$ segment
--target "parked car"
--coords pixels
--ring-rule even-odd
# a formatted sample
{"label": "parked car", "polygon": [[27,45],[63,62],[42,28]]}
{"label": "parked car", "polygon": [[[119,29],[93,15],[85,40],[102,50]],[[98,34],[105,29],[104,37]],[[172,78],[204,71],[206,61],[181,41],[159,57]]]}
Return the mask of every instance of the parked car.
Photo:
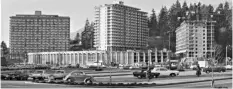
{"label": "parked car", "polygon": [[47,78],[49,77],[47,76],[51,75],[47,72],[49,71],[43,70],[36,70],[35,72],[30,75],[30,76],[33,80],[40,79],[38,80],[43,80]]}
{"label": "parked car", "polygon": [[9,79],[9,75],[5,73],[1,73],[1,79],[4,80]]}
{"label": "parked car", "polygon": [[173,70],[168,70],[167,68],[163,67],[160,67],[152,69],[152,71],[150,72],[155,73],[159,73],[161,77],[162,76],[169,76],[173,77],[179,75],[179,71]]}
{"label": "parked car", "polygon": [[227,65],[224,67],[228,70],[232,70],[232,65]]}
{"label": "parked car", "polygon": [[[226,68],[224,67],[213,67],[213,72],[225,72],[226,70]],[[211,72],[212,72],[212,68],[210,67],[206,68],[203,68],[203,72],[206,72],[207,74]]]}
{"label": "parked car", "polygon": [[77,83],[80,83],[91,84],[95,81],[93,77],[88,75],[87,75],[82,71],[80,71],[76,70],[71,72],[67,75],[66,76],[63,80],[68,82],[71,83],[75,83],[73,82]]}
{"label": "parked car", "polygon": [[127,66],[123,66],[123,69],[132,69],[133,67],[128,65]]}
{"label": "parked car", "polygon": [[137,71],[133,72],[133,76],[138,78],[141,79],[142,78],[146,78],[147,72],[148,74],[149,79],[150,78],[154,78],[155,77],[156,78],[161,74],[157,73],[148,73],[148,71],[146,70],[140,70],[142,71]]}
{"label": "parked car", "polygon": [[30,77],[28,76],[33,72],[29,70],[17,70],[9,74],[8,78],[13,79],[22,80],[26,80]]}
{"label": "parked car", "polygon": [[48,75],[47,79],[50,81],[53,80],[62,79],[68,74],[64,71],[66,70],[55,70],[55,72],[49,75]]}
{"label": "parked car", "polygon": [[103,69],[103,67],[101,66],[96,66],[92,65],[87,68],[92,69],[96,71],[102,71]]}
{"label": "parked car", "polygon": [[198,65],[192,65],[191,64],[190,69],[196,70],[197,66]]}
{"label": "parked car", "polygon": [[62,68],[58,66],[57,66],[52,66],[51,69],[54,70],[58,70]]}

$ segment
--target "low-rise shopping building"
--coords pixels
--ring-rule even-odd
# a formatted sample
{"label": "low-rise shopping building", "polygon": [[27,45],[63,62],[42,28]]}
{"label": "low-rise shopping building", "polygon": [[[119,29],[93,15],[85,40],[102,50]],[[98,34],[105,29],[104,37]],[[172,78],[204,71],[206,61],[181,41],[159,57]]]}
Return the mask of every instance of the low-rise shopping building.
{"label": "low-rise shopping building", "polygon": [[96,51],[98,50],[90,51],[76,51],[56,52],[44,52],[32,53],[28,53],[28,64],[41,64],[60,65],[69,65],[69,64],[73,65],[80,64],[81,66],[85,66],[92,63],[97,62],[102,62],[102,64],[106,65],[110,65],[112,61],[113,62],[119,64],[126,65],[130,65],[147,63],[151,64],[156,63],[163,63],[168,62],[169,58],[169,55],[170,51],[165,49],[166,50],[160,50],[155,49],[151,50],[147,50],[141,51],[137,50],[117,51]]}

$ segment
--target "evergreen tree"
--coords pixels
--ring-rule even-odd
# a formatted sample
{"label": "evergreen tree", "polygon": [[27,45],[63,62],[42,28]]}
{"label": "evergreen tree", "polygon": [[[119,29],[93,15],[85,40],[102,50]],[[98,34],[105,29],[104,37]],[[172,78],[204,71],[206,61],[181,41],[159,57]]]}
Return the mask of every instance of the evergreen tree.
{"label": "evergreen tree", "polygon": [[163,46],[167,48],[168,48],[168,45],[166,45],[168,42],[168,35],[165,34],[169,31],[168,20],[168,12],[166,7],[163,7],[160,12],[159,14],[158,27],[159,31],[160,29],[160,36],[164,37],[163,38],[163,43],[164,45]]}
{"label": "evergreen tree", "polygon": [[186,16],[186,12],[188,12],[188,8],[189,9],[186,2],[185,0],[182,6],[182,13],[181,11],[182,17],[185,17]]}
{"label": "evergreen tree", "polygon": [[158,36],[160,32],[159,31],[157,28],[157,19],[154,9],[152,9],[152,13],[150,17],[149,24],[149,30],[150,28],[149,36]]}
{"label": "evergreen tree", "polygon": [[82,37],[81,42],[82,40],[82,45],[83,49],[89,49],[93,48],[94,38],[94,24],[92,23],[90,24],[87,18],[86,23],[84,29],[84,31],[82,33]]}
{"label": "evergreen tree", "polygon": [[1,50],[2,54],[1,52],[2,56],[2,57],[6,57],[9,53],[9,51],[5,42],[3,40],[1,43]]}

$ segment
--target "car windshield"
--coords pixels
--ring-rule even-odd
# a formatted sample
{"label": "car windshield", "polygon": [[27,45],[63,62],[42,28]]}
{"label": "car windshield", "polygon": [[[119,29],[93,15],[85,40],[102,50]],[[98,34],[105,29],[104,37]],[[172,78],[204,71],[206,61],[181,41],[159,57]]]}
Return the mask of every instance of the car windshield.
{"label": "car windshield", "polygon": [[160,71],[167,71],[167,69],[165,68],[160,68]]}
{"label": "car windshield", "polygon": [[82,75],[84,74],[82,72],[75,72],[71,74],[75,76]]}
{"label": "car windshield", "polygon": [[37,71],[34,73],[43,73],[43,71]]}
{"label": "car windshield", "polygon": [[64,71],[57,71],[57,73],[64,73]]}

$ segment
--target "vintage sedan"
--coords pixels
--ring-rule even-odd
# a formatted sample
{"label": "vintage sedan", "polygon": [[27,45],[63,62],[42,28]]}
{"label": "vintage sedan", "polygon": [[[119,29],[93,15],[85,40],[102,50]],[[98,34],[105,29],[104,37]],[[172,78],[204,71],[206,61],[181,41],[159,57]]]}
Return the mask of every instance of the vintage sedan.
{"label": "vintage sedan", "polygon": [[232,65],[227,65],[224,67],[228,70],[232,70]]}
{"label": "vintage sedan", "polygon": [[5,73],[1,73],[1,79],[4,80],[9,79],[9,75]]}
{"label": "vintage sedan", "polygon": [[140,70],[142,71],[137,71],[133,72],[133,76],[139,78],[139,79],[144,78],[148,77],[147,76],[147,74],[149,79],[150,77],[150,79],[155,77],[156,78],[161,74],[157,73],[152,73],[146,70]]}
{"label": "vintage sedan", "polygon": [[226,68],[225,67],[215,66],[217,67],[213,67],[203,68],[203,72],[206,72],[207,74],[211,72],[212,72],[212,68],[213,70],[213,72],[225,72],[226,70]]}
{"label": "vintage sedan", "polygon": [[179,75],[179,71],[174,70],[170,70],[164,67],[160,67],[152,69],[151,73],[159,73],[160,75],[158,76],[169,76],[173,77]]}
{"label": "vintage sedan", "polygon": [[30,75],[30,79],[31,78],[34,80],[38,79],[41,80],[47,79],[49,75],[50,75],[52,71],[40,70],[36,70],[35,72]]}
{"label": "vintage sedan", "polygon": [[71,83],[80,83],[91,84],[95,81],[93,77],[88,75],[87,75],[82,71],[75,70],[75,71],[70,72],[63,80],[68,82]]}
{"label": "vintage sedan", "polygon": [[12,79],[22,80],[26,80],[30,77],[28,76],[33,72],[29,70],[18,70],[16,71],[15,71],[9,74],[9,77]]}
{"label": "vintage sedan", "polygon": [[47,76],[49,77],[45,78],[49,81],[51,81],[59,79],[64,79],[62,78],[66,77],[67,73],[66,74],[65,70],[56,70],[55,72]]}

